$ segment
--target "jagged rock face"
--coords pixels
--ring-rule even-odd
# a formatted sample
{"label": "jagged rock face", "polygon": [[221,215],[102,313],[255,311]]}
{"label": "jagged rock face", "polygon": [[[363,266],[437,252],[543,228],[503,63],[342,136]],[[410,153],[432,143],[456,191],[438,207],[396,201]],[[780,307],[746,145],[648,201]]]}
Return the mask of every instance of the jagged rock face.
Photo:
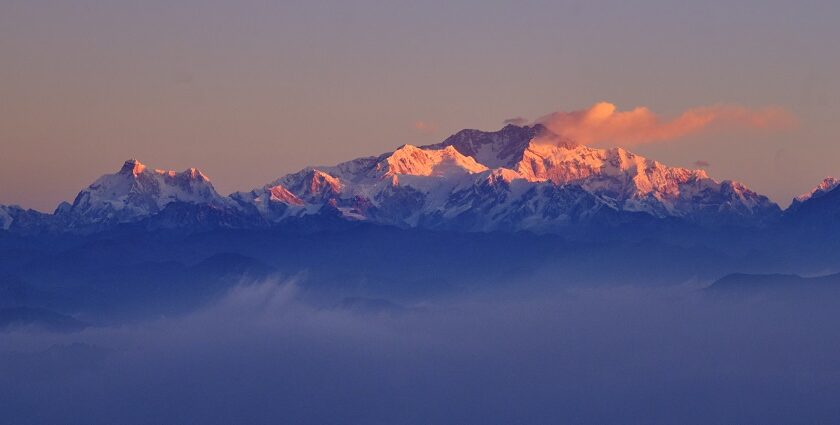
{"label": "jagged rock face", "polygon": [[462,154],[452,146],[436,149],[422,149],[409,145],[405,145],[378,163],[375,168],[376,172],[372,177],[382,178],[403,175],[440,177],[444,178],[459,174],[473,174],[487,170],[487,167],[476,162],[474,158]]}
{"label": "jagged rock face", "polygon": [[509,125],[496,132],[487,132],[476,130],[463,130],[448,138],[439,144],[424,146],[423,149],[440,149],[451,145],[462,154],[473,158],[478,162],[490,168],[514,168],[516,164],[522,160],[523,154],[532,140],[536,139],[547,130],[541,125],[520,127],[513,125]]}
{"label": "jagged rock face", "polygon": [[491,136],[472,131],[459,133],[455,144],[484,157],[498,151],[497,157],[488,160],[497,164],[502,164],[520,174],[522,178],[532,182],[547,180],[557,185],[579,185],[618,210],[645,212],[660,217],[673,216],[690,218],[716,212],[748,218],[778,214],[779,208],[766,198],[735,182],[718,182],[708,177],[705,171],[666,166],[658,162],[636,155],[621,148],[599,149],[572,143],[550,134],[542,127],[536,126],[528,130],[512,126],[508,126]]}
{"label": "jagged rock face", "polygon": [[[437,144],[420,147],[405,145],[393,152],[374,157],[361,158],[331,167],[310,168],[284,177],[244,197],[272,221],[320,211],[320,206],[328,205],[347,218],[406,226],[453,227],[470,230],[554,230],[604,215],[604,211],[643,213],[659,218],[674,217],[705,224],[760,224],[779,215],[780,209],[768,199],[735,182],[712,180],[704,171],[670,167],[619,148],[599,149],[576,144],[551,134],[543,126],[521,127],[510,125],[496,132],[464,130]],[[267,204],[283,204],[283,208],[266,208]]]}
{"label": "jagged rock face", "polygon": [[0,205],[0,229],[7,230],[12,226],[12,221],[14,221],[14,217],[11,215],[15,213],[15,206]]}
{"label": "jagged rock face", "polygon": [[809,192],[796,197],[793,199],[791,204],[786,213],[793,213],[811,200],[819,198],[828,194],[836,189],[840,184],[840,180],[830,176],[825,178],[822,182]]}
{"label": "jagged rock face", "polygon": [[[692,223],[714,226],[733,225],[760,225],[781,215],[777,205],[736,182],[712,180],[704,171],[670,167],[619,148],[599,149],[563,140],[540,125],[521,127],[510,125],[494,133],[465,129],[440,143],[421,147],[406,145],[383,155],[360,158],[329,167],[308,167],[253,190],[220,197],[204,174],[192,168],[182,172],[151,170],[136,160],[128,160],[117,173],[103,176],[80,192],[72,204],[60,204],[51,220],[54,225],[69,229],[100,228],[118,224],[143,222],[150,227],[260,227],[314,215],[400,226],[485,231],[512,231],[561,232],[571,227],[602,222],[626,223],[641,215],[655,219],[675,218]],[[20,212],[0,208],[0,228],[10,229]],[[834,183],[824,183],[823,192]]]}
{"label": "jagged rock face", "polygon": [[231,201],[217,193],[208,179],[199,171],[193,168],[180,172],[161,170],[151,170],[137,160],[128,160],[117,173],[102,176],[87,188],[81,191],[70,206],[60,205],[56,212],[71,227],[114,224],[138,221],[159,213],[172,203],[181,203],[209,205],[218,208],[226,208],[231,205]]}
{"label": "jagged rock face", "polygon": [[830,228],[835,231],[840,230],[840,181],[832,177],[828,177],[810,192],[796,197],[789,208],[785,212],[785,218],[788,223],[818,229]]}
{"label": "jagged rock face", "polygon": [[56,223],[52,215],[46,214],[30,209],[25,209],[16,205],[0,205],[0,230],[5,231],[13,231],[19,233],[36,233],[50,228],[55,227]]}
{"label": "jagged rock face", "polygon": [[4,230],[8,230],[11,226],[15,219],[22,209],[17,206],[12,206],[0,205],[0,229]]}

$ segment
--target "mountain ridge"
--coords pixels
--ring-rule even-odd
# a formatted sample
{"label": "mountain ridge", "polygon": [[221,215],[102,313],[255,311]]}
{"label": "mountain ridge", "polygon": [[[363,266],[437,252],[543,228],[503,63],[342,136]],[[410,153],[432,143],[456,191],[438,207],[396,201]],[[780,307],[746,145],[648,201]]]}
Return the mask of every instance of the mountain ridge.
{"label": "mountain ridge", "polygon": [[[303,168],[248,192],[235,192],[227,196],[218,194],[207,176],[194,167],[180,172],[150,168],[135,159],[127,160],[115,174],[105,174],[79,193],[72,203],[61,203],[53,214],[29,213],[18,207],[0,207],[0,230],[12,230],[24,224],[31,229],[39,226],[54,231],[96,231],[117,225],[144,223],[151,227],[264,227],[307,216],[333,216],[347,220],[399,226],[474,231],[530,231],[538,233],[562,233],[574,227],[616,223],[630,224],[642,214],[655,219],[674,218],[692,224],[717,228],[726,226],[761,227],[778,221],[784,215],[778,205],[736,181],[711,179],[705,171],[671,167],[620,148],[600,149],[565,140],[538,124],[531,126],[508,125],[497,131],[461,130],[437,144],[420,146],[406,145],[377,156],[361,157],[332,166]],[[836,180],[826,180],[808,195],[795,199],[791,212],[837,188]]]}

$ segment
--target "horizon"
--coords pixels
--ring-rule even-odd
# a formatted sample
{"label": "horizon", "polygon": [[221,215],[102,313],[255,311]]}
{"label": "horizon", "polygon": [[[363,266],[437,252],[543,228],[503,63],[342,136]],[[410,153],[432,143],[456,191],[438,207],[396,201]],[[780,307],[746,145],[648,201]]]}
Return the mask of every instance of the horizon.
{"label": "horizon", "polygon": [[[840,14],[840,3],[815,0],[791,4],[780,0],[731,3],[721,0],[676,6],[660,0],[633,2],[477,2],[470,0],[419,5],[412,2],[240,2],[236,4],[150,1],[141,6],[123,1],[104,3],[92,0],[63,4],[14,0],[0,4],[0,93],[4,94],[0,117],[0,202],[48,211],[127,157],[137,157],[166,170],[198,167],[214,178],[221,193],[253,188],[304,167],[384,152],[402,144],[429,145],[463,128],[494,129],[511,120],[532,122],[555,112],[568,117],[604,101],[615,106],[616,126],[591,136],[595,143],[608,143],[610,137],[637,153],[669,165],[690,168],[699,163],[715,178],[737,180],[783,206],[827,176],[840,174],[840,122],[833,118],[840,114],[839,57],[832,53],[840,32],[833,19]],[[775,109],[798,121],[792,128],[765,127]],[[620,127],[624,119],[666,124],[660,128]],[[714,121],[700,132],[696,119]]]}
{"label": "horizon", "polygon": [[[121,167],[133,161],[138,163],[151,170],[158,172],[183,172],[195,169],[205,176],[222,196],[229,196],[239,192],[245,192],[263,187],[267,184],[289,174],[308,168],[330,167],[342,162],[349,161],[360,158],[379,156],[394,151],[391,150],[369,155],[362,155],[340,161],[335,164],[310,164],[271,179],[263,184],[248,188],[240,188],[229,191],[219,191],[217,182],[203,167],[196,165],[190,165],[182,169],[161,168],[154,164],[150,164],[137,157],[132,157],[122,161]],[[72,203],[79,191],[85,189],[96,180],[101,177],[119,172],[119,168],[112,167],[111,170],[90,178],[90,182],[81,187],[69,198],[58,200],[53,207],[46,206],[41,208],[14,203],[4,203],[8,205],[16,205],[26,209],[31,209],[42,212],[51,213],[63,203]],[[786,200],[781,201],[763,193],[757,192],[761,195],[767,196],[770,200],[784,209],[788,207],[796,197],[807,194],[818,186],[823,180],[835,176],[827,175],[812,185]],[[750,187],[749,183],[714,175],[716,174],[709,172],[707,164],[691,164],[695,166],[680,167],[692,170],[701,170],[708,173],[710,177],[718,181],[732,180]],[[458,131],[475,130],[486,132],[495,132],[510,126],[520,127],[521,128],[544,124],[536,121],[532,123],[518,124],[506,122],[497,130],[462,129]],[[635,153],[633,147],[613,146]],[[436,144],[458,133],[457,132],[445,137],[437,142],[429,143]],[[396,149],[402,146],[412,144],[408,143],[393,148]],[[572,139],[572,143],[583,144]],[[591,146],[597,148],[610,148],[608,147]],[[646,156],[647,159],[659,160]],[[225,187],[230,186],[224,183]],[[668,164],[664,165],[673,166]]]}
{"label": "horizon", "polygon": [[840,178],[840,127],[840,0],[765,0],[678,2],[671,0],[237,0],[2,0],[0,12],[0,422],[35,424],[484,424],[840,424]]}

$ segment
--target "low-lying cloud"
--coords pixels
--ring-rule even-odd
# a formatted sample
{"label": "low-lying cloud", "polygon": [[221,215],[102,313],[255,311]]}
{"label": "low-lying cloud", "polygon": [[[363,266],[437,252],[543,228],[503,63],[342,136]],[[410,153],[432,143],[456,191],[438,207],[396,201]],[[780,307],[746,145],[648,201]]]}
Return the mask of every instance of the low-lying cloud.
{"label": "low-lying cloud", "polygon": [[637,107],[631,110],[619,111],[614,104],[607,102],[600,102],[587,109],[565,112],[555,112],[536,120],[557,135],[584,144],[605,144],[627,146],[672,141],[706,132],[743,130],[754,131],[777,131],[790,128],[796,124],[796,119],[792,114],[783,108],[772,106],[755,109],[732,105],[717,105],[692,108],[673,118],[665,118],[644,107]]}
{"label": "low-lying cloud", "polygon": [[833,325],[840,317],[833,305],[799,306],[710,301],[694,290],[621,287],[559,290],[528,296],[520,287],[516,295],[484,293],[427,302],[420,308],[363,311],[311,304],[295,283],[267,282],[236,287],[222,300],[189,315],[131,324],[91,328],[75,334],[45,334],[24,330],[0,335],[0,416],[10,423],[206,423],[362,423],[500,423],[705,423],[815,423],[836,418],[840,381],[835,359],[840,355],[840,338]]}

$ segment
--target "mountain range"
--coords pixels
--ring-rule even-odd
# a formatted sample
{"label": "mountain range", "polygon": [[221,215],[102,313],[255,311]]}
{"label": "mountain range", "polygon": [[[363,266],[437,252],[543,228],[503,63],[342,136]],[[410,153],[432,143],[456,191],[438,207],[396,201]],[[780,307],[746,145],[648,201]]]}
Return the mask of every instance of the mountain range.
{"label": "mountain range", "polygon": [[509,125],[495,132],[463,130],[437,144],[422,146],[405,145],[383,155],[359,158],[331,166],[305,168],[247,192],[220,195],[205,174],[193,168],[178,172],[151,168],[134,159],[126,161],[115,173],[102,176],[49,214],[14,206],[0,206],[0,309],[6,309],[10,324],[49,324],[66,314],[88,323],[181,313],[219,297],[241,283],[281,277],[305,282],[305,290],[328,305],[345,305],[344,299],[383,299],[412,302],[441,294],[532,283],[591,285],[626,283],[651,285],[712,281],[728,275],[716,288],[754,288],[768,275],[818,275],[836,272],[840,253],[840,189],[837,180],[827,179],[810,192],[799,197],[786,210],[737,182],[713,180],[705,171],[671,167],[620,148],[601,149],[564,140],[542,127]]}
{"label": "mountain range", "polygon": [[336,220],[415,228],[467,231],[490,231],[571,234],[585,229],[671,223],[704,228],[760,228],[805,220],[831,223],[840,211],[839,181],[828,178],[811,192],[796,198],[786,212],[766,197],[733,180],[713,180],[705,171],[668,166],[620,148],[600,149],[565,140],[539,124],[532,126],[509,125],[495,132],[463,130],[439,143],[425,146],[404,145],[383,155],[358,158],[332,166],[308,167],[247,192],[220,195],[202,172],[194,168],[179,172],[149,168],[137,160],[127,160],[116,173],[102,176],[80,192],[72,203],[61,203],[51,215],[14,206],[0,206],[0,229],[20,233],[92,233],[126,225],[193,230],[220,228],[264,228],[306,220]]}

